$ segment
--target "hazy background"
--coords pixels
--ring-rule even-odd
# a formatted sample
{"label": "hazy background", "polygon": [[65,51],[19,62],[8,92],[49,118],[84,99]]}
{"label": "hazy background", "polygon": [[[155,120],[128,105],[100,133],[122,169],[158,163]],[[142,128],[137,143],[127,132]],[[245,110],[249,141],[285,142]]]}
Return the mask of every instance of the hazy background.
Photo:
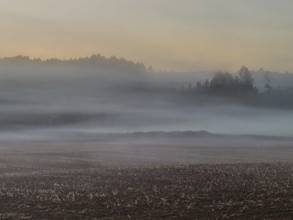
{"label": "hazy background", "polygon": [[[271,105],[262,105],[258,99],[254,103],[248,100],[254,100],[256,96],[247,96],[248,102],[236,97],[222,96],[215,94],[191,92],[182,92],[182,86],[189,88],[190,84],[194,85],[197,81],[210,80],[215,73],[211,72],[175,73],[148,72],[143,64],[113,57],[108,58],[99,55],[73,60],[59,60],[55,59],[43,61],[26,57],[5,58],[0,60],[0,122],[1,138],[13,138],[72,137],[94,135],[101,133],[149,131],[198,131],[203,130],[214,133],[233,134],[243,134],[285,136],[292,136],[293,120],[292,106],[283,101],[281,106],[276,102]],[[275,73],[262,70],[252,73],[256,83],[262,91],[264,73],[269,73],[273,86],[278,86],[281,90],[293,84],[293,75],[289,74]],[[277,96],[276,101],[281,100],[282,96]],[[259,97],[267,97],[260,92]]]}
{"label": "hazy background", "polygon": [[[51,135],[70,136],[104,132],[163,131],[205,130],[216,133],[243,134],[254,134],[292,136],[293,122],[292,106],[286,105],[289,95],[283,92],[274,98],[274,105],[248,105],[236,99],[232,100],[216,97],[211,99],[204,95],[197,97],[180,95],[180,88],[190,85],[195,85],[197,81],[211,80],[216,71],[228,71],[235,75],[243,64],[249,67],[260,92],[264,91],[265,75],[269,75],[271,83],[275,88],[292,89],[292,42],[293,28],[292,1],[284,0],[278,1],[268,0],[264,1],[202,0],[195,1],[155,0],[142,1],[130,0],[117,1],[111,0],[65,0],[61,1],[51,0],[11,0],[0,2],[0,55],[1,59],[0,66],[0,123],[1,137],[45,136]],[[278,106],[279,96],[283,104]],[[32,58],[20,56],[9,58],[21,54]],[[103,55],[87,57],[98,53]],[[283,99],[284,93],[287,99]]]}
{"label": "hazy background", "polygon": [[65,0],[61,1],[53,0],[11,0],[0,2],[0,27],[1,31],[0,42],[0,57],[13,56],[20,54],[44,58],[54,57],[63,58],[74,58],[87,56],[98,53],[108,56],[126,57],[131,60],[143,62],[157,70],[178,71],[194,71],[205,70],[214,71],[218,70],[236,72],[240,66],[245,65],[254,70],[261,68],[282,72],[288,71],[293,72],[292,58],[293,16],[292,12],[293,2],[289,0],[249,0],[245,1],[223,0],[184,0],[180,1],[174,0],[83,0]]}

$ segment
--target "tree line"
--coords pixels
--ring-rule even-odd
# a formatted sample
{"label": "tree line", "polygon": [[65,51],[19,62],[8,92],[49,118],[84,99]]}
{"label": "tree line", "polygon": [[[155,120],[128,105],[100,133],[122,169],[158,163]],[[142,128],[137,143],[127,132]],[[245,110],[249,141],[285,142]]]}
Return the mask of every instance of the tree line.
{"label": "tree line", "polygon": [[217,72],[211,80],[206,80],[202,82],[198,81],[194,84],[182,85],[180,89],[180,94],[182,94],[186,97],[197,97],[203,95],[208,98],[223,97],[233,98],[246,104],[250,104],[260,106],[286,107],[291,108],[293,107],[293,87],[284,88],[274,87],[271,85],[271,81],[269,75],[264,75],[264,87],[261,91],[255,86],[253,77],[247,67],[244,66],[239,70],[238,75],[234,76],[227,72]]}
{"label": "tree line", "polygon": [[195,85],[189,84],[186,87],[185,85],[181,87],[181,91],[185,92],[189,92],[208,93],[216,95],[234,96],[251,95],[256,95],[258,92],[258,90],[254,84],[254,80],[252,76],[247,67],[243,66],[238,73],[238,76],[233,76],[229,72],[222,73],[224,72],[217,72],[211,80],[206,80],[203,82],[197,81]]}
{"label": "tree line", "polygon": [[31,58],[27,56],[20,55],[13,57],[8,57],[0,58],[0,63],[2,66],[9,65],[7,66],[14,65],[28,65],[57,66],[68,65],[83,66],[103,69],[107,69],[131,72],[146,72],[146,66],[142,63],[137,63],[127,60],[124,58],[117,58],[116,56],[112,56],[108,58],[99,54],[95,55],[91,55],[90,57],[84,57],[72,59],[63,59],[53,58],[42,60],[39,58]]}

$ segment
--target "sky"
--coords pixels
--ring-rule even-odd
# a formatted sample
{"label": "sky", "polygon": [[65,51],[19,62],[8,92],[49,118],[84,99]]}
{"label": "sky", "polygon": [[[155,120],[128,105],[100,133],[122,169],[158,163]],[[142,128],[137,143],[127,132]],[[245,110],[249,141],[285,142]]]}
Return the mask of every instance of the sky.
{"label": "sky", "polygon": [[93,54],[100,54],[108,57],[113,55],[149,65],[156,70],[177,71],[238,71],[243,64],[253,71],[262,68],[267,70],[283,72],[288,71],[293,73],[293,0],[163,0],[31,0],[1,0],[0,5],[0,57],[14,56],[21,54],[35,58],[39,57],[44,59],[54,57],[65,59],[89,56]]}

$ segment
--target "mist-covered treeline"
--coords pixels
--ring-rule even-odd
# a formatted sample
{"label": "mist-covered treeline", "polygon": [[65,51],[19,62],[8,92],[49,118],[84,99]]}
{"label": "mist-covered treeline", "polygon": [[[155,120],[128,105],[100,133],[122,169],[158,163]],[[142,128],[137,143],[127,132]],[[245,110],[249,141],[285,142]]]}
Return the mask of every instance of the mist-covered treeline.
{"label": "mist-covered treeline", "polygon": [[90,66],[99,69],[107,69],[123,71],[134,72],[145,72],[146,69],[144,63],[136,63],[129,61],[124,58],[118,58],[114,56],[107,58],[99,54],[96,55],[92,55],[89,57],[84,57],[72,59],[61,59],[53,58],[42,60],[39,58],[33,59],[27,56],[20,55],[13,57],[8,57],[0,58],[0,64],[3,68],[3,66],[12,66],[10,65],[16,66],[20,65],[23,66],[25,65],[30,66],[34,65],[35,66],[41,65],[44,67],[48,66],[48,65],[57,67],[60,66],[70,65],[73,66],[82,66],[86,67]]}
{"label": "mist-covered treeline", "polygon": [[180,87],[180,92],[183,96],[196,98],[198,96],[206,96],[206,101],[212,101],[212,98],[230,98],[231,101],[238,101],[244,104],[254,105],[259,106],[273,107],[277,107],[284,108],[282,107],[293,108],[293,101],[291,97],[293,96],[293,84],[289,87],[281,88],[280,86],[276,87],[272,85],[269,73],[263,74],[263,88],[259,88],[255,85],[253,76],[246,66],[244,66],[239,70],[238,75],[233,76],[231,73],[225,72],[217,72],[211,80],[198,81],[194,84],[189,83]]}
{"label": "mist-covered treeline", "polygon": [[[238,74],[222,73],[168,73],[149,71],[142,64],[115,58],[107,58],[97,55],[92,57],[69,60],[39,60],[21,56],[12,58],[1,58],[0,63],[0,127],[1,133],[0,138],[17,135],[24,132],[29,135],[38,136],[51,134],[55,136],[62,135],[74,136],[78,134],[102,132],[168,131],[203,130],[219,133],[286,135],[292,130],[292,123],[287,119],[293,116],[289,99],[291,90],[287,87],[277,87],[274,80],[282,75],[267,75],[267,77],[257,78],[255,73],[244,67]],[[262,88],[258,86],[262,83]]]}

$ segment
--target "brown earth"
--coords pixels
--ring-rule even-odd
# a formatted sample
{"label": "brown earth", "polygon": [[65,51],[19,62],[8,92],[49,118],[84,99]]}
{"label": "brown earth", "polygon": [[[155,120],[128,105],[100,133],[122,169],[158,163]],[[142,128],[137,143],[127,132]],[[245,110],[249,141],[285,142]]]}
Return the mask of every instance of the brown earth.
{"label": "brown earth", "polygon": [[0,219],[292,219],[293,213],[293,151],[291,142],[258,142],[258,146],[233,147],[234,142],[229,145],[217,143],[211,146],[210,142],[200,142],[196,140],[172,142],[168,143],[164,141],[153,143],[140,141],[123,143],[121,140],[113,142],[106,141],[92,142],[65,142],[51,143],[41,142],[1,143],[0,148]]}
{"label": "brown earth", "polygon": [[76,169],[36,170],[29,172],[20,172],[17,168],[1,169],[0,188],[0,219],[7,219],[290,219],[293,215],[293,164],[287,163],[252,163],[248,164],[229,164],[197,165],[119,168],[103,167]]}

